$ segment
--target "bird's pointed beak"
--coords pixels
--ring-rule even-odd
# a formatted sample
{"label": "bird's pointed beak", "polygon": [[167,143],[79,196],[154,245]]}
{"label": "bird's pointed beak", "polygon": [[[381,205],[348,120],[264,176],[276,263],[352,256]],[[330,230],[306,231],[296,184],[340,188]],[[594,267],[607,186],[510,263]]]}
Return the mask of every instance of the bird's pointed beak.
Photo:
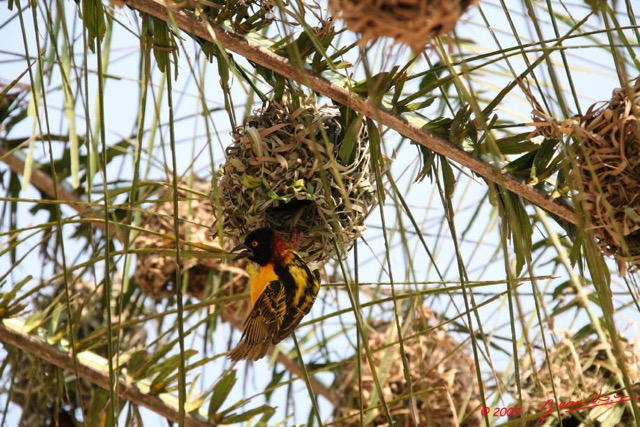
{"label": "bird's pointed beak", "polygon": [[242,251],[238,253],[234,259],[235,260],[252,257],[254,253],[252,249],[243,243],[241,243],[235,247],[230,251],[233,253],[242,250]]}

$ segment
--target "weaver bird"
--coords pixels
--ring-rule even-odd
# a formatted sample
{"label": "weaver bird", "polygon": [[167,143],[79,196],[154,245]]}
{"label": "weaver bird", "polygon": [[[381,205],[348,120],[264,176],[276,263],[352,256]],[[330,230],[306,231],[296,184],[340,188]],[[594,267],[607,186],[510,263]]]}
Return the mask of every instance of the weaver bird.
{"label": "weaver bird", "polygon": [[230,352],[228,356],[231,360],[257,360],[265,356],[271,345],[275,345],[291,333],[310,310],[317,296],[320,286],[320,276],[318,270],[311,271],[307,265],[278,232],[268,228],[261,228],[251,232],[242,243],[235,247],[232,252],[242,250],[235,259],[247,258],[258,265],[251,265],[247,268],[250,278],[250,295],[252,309],[244,324],[243,334],[237,347]]}

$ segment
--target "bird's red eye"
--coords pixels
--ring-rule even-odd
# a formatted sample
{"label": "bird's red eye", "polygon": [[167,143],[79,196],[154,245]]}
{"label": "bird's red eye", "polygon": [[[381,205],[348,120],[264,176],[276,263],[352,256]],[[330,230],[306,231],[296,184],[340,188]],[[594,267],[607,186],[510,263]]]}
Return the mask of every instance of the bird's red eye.
{"label": "bird's red eye", "polygon": [[257,240],[256,242],[255,240],[250,243],[253,248],[258,247],[259,244]]}

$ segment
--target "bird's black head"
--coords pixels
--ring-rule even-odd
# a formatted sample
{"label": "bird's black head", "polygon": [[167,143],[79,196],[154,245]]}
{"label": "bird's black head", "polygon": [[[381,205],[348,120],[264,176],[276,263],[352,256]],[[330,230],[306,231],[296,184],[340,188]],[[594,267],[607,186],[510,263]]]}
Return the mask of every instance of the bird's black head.
{"label": "bird's black head", "polygon": [[244,242],[235,247],[232,252],[242,249],[235,259],[247,258],[260,265],[266,265],[272,258],[274,249],[273,245],[276,239],[276,232],[268,228],[260,228],[253,231],[245,238]]}

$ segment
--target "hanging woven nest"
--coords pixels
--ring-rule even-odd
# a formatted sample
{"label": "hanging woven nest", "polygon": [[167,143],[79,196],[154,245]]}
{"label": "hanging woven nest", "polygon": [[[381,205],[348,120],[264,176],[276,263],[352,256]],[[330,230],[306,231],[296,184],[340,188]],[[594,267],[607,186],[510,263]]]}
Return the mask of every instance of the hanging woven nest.
{"label": "hanging woven nest", "polygon": [[[135,274],[136,282],[146,294],[159,298],[175,294],[180,287],[175,285],[177,264],[175,254],[163,254],[158,252],[175,249],[174,230],[173,186],[168,182],[158,192],[158,198],[150,208],[143,211],[142,227],[149,231],[136,236],[134,246],[138,253]],[[183,253],[180,259],[180,265],[183,279],[187,277],[186,294],[199,299],[221,290],[227,295],[244,292],[246,276],[241,268],[244,261],[233,267],[223,263],[219,257],[190,257],[187,252],[199,252],[206,253],[204,249],[198,248],[183,242],[181,246]],[[201,180],[195,180],[192,191],[182,182],[178,187],[178,201],[179,241],[207,245],[216,249],[229,251],[230,247],[221,247],[217,239],[212,239],[211,225],[215,220],[213,208],[204,195],[210,192],[210,184]]]}
{"label": "hanging woven nest", "polygon": [[[79,379],[72,373],[61,369],[12,346],[4,345],[7,355],[7,361],[11,368],[12,386],[8,394],[12,402],[21,407],[22,411],[19,426],[64,425],[63,420],[77,423],[75,416],[79,410],[84,413],[90,412],[92,403],[98,394],[96,387],[84,379]],[[104,329],[107,323],[106,310],[111,310],[111,322],[115,325],[141,315],[148,314],[148,310],[133,304],[118,305],[118,296],[122,294],[122,282],[117,276],[111,283],[112,298],[108,299],[111,307],[105,308],[104,287],[80,280],[69,281],[68,300],[64,282],[60,282],[55,285],[51,294],[39,294],[33,301],[34,312],[47,314],[46,321],[43,327],[47,328],[50,339],[59,339],[66,338],[69,342],[70,313],[75,347],[83,350],[89,350],[103,357],[108,358],[107,339],[103,334],[94,341],[88,342],[95,332]],[[123,352],[144,349],[147,334],[143,324],[137,324],[125,327],[113,336],[113,346]]]}
{"label": "hanging woven nest", "polygon": [[640,79],[636,79],[629,87],[614,90],[610,101],[592,105],[584,116],[580,119],[579,128],[573,131],[574,149],[577,157],[574,175],[578,185],[583,185],[578,200],[582,201],[604,254],[615,256],[620,265],[625,260],[640,267]]}
{"label": "hanging woven nest", "polygon": [[[442,427],[456,425],[471,427],[483,425],[479,410],[481,402],[474,361],[454,339],[449,336],[443,327],[430,328],[429,323],[436,323],[436,317],[428,308],[424,307],[416,313],[412,335],[407,334],[403,341],[410,374],[418,419],[416,424],[412,417],[408,389],[394,323],[383,322],[369,336],[369,342],[377,375],[380,379],[383,396],[389,408],[395,426],[419,426]],[[364,353],[360,362],[360,375],[355,359],[342,366],[335,383],[340,405],[334,408],[334,421],[341,426],[360,426],[360,396],[364,397],[364,425],[388,425],[387,419],[380,409],[366,410],[371,405],[379,405],[371,399],[378,395],[370,366]]]}
{"label": "hanging woven nest", "polygon": [[434,37],[451,32],[461,16],[470,5],[478,4],[476,0],[329,0],[330,11],[335,17],[343,19],[348,29],[361,35],[361,45],[365,44],[370,40],[375,40],[380,37],[393,37],[396,42],[408,45],[416,52],[422,51]]}
{"label": "hanging woven nest", "polygon": [[[605,347],[596,340],[589,338],[574,342],[569,335],[548,351],[550,364],[542,351],[534,358],[523,358],[521,362],[522,394],[523,409],[518,418],[539,414],[540,416],[529,421],[524,425],[533,426],[543,424],[549,426],[560,425],[557,412],[551,409],[563,403],[582,401],[587,402],[591,399],[600,399],[600,403],[613,400],[616,391],[625,386],[617,381],[616,368],[612,367],[605,352]],[[634,419],[631,408],[623,402],[579,410],[580,406],[574,405],[575,411],[560,410],[563,425],[598,425],[605,421],[610,425],[631,425]],[[629,376],[634,382],[640,375],[640,340],[629,342],[623,342],[624,353]],[[559,400],[556,404],[552,384]]]}
{"label": "hanging woven nest", "polygon": [[[324,261],[333,254],[335,236],[340,235],[339,244],[350,245],[365,230],[364,221],[376,201],[367,140],[367,127],[362,122],[344,126],[339,108],[328,106],[318,107],[312,97],[285,93],[281,101],[272,99],[245,119],[244,124],[233,130],[231,144],[226,151],[227,158],[217,179],[218,187],[211,197],[211,203],[215,206],[221,205],[224,216],[224,229],[226,234],[238,240],[251,230],[265,226],[279,231],[290,240],[294,231],[301,232],[297,250],[307,262]],[[348,134],[355,137],[344,138]]]}
{"label": "hanging woven nest", "polygon": [[579,204],[586,214],[586,226],[592,230],[602,251],[606,255],[615,257],[622,275],[626,274],[627,262],[637,269],[640,265],[640,77],[624,88],[614,89],[611,100],[593,104],[583,116],[578,116],[560,121],[551,117],[535,99],[527,86],[521,83],[521,87],[534,106],[532,123],[536,128],[526,139],[541,135],[547,140],[559,140],[568,135],[573,142],[570,146],[571,190],[566,192],[565,196],[572,196],[574,203]]}

